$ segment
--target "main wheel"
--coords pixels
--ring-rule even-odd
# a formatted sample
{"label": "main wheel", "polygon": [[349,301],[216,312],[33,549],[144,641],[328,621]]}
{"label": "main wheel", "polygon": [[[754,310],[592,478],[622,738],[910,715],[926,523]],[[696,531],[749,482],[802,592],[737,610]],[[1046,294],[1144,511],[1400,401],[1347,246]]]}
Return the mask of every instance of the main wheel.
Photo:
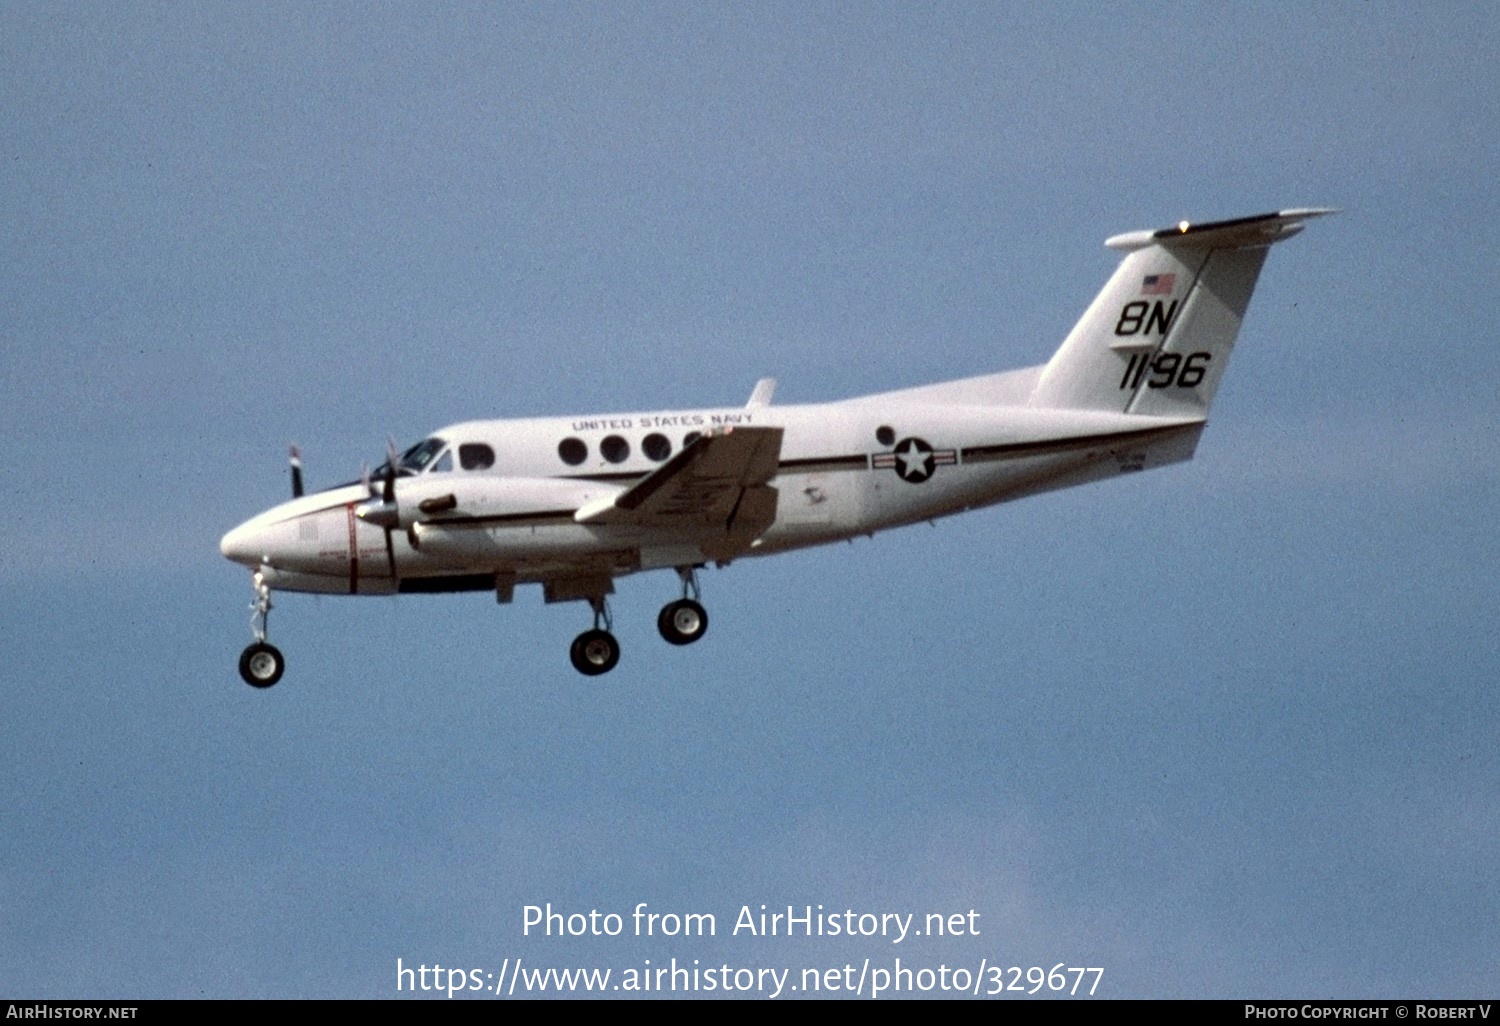
{"label": "main wheel", "polygon": [[682,599],[667,604],[662,608],[658,617],[658,629],[664,639],[673,645],[687,645],[701,638],[706,631],[708,619],[705,609],[698,602],[688,599]]}
{"label": "main wheel", "polygon": [[592,629],[582,633],[573,641],[570,651],[570,658],[574,668],[584,675],[595,676],[609,672],[618,663],[620,656],[619,644],[612,634],[602,629]]}
{"label": "main wheel", "polygon": [[256,642],[247,647],[242,653],[239,662],[239,673],[246,683],[257,688],[269,688],[281,680],[285,667],[285,661],[280,651],[270,644],[263,642]]}

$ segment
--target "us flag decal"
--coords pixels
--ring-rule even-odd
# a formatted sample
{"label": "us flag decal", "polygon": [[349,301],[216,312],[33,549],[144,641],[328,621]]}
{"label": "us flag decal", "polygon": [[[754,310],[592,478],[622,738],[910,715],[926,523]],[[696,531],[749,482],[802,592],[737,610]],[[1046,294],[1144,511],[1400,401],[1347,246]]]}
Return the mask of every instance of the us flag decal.
{"label": "us flag decal", "polygon": [[1152,274],[1144,277],[1140,293],[1142,295],[1171,295],[1175,287],[1175,274]]}

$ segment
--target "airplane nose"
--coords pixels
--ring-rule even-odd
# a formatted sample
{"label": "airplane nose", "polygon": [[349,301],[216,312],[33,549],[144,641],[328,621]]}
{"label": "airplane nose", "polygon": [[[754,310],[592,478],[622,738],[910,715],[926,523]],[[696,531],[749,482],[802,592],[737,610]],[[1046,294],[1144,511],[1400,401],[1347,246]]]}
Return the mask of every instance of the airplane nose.
{"label": "airplane nose", "polygon": [[247,522],[226,533],[221,540],[220,547],[221,552],[228,560],[253,568],[264,561],[265,555],[262,537],[263,533],[259,527]]}

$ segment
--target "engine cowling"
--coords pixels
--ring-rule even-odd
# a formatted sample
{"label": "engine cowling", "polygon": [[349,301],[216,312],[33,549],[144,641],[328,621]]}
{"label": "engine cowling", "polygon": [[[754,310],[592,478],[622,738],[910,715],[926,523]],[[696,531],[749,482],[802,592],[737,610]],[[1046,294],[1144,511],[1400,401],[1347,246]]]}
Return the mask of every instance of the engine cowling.
{"label": "engine cowling", "polygon": [[394,504],[375,499],[360,509],[360,516],[370,522],[403,530],[418,526],[468,526],[488,522],[497,523],[534,516],[572,513],[582,506],[620,492],[620,486],[573,479],[505,477],[443,473],[396,481]]}

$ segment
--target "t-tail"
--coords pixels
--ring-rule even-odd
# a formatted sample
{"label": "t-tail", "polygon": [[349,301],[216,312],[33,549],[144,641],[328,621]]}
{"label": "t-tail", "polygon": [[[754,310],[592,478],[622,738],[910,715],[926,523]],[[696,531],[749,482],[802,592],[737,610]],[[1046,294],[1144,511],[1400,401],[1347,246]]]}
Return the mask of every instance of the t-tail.
{"label": "t-tail", "polygon": [[1321,208],[1290,210],[1238,219],[1123,234],[1107,239],[1106,246],[1127,252],[1119,267],[1046,366],[1031,396],[1031,407],[1119,412],[1155,416],[1205,418],[1226,366],[1269,246],[1299,232],[1307,219],[1335,212]]}

